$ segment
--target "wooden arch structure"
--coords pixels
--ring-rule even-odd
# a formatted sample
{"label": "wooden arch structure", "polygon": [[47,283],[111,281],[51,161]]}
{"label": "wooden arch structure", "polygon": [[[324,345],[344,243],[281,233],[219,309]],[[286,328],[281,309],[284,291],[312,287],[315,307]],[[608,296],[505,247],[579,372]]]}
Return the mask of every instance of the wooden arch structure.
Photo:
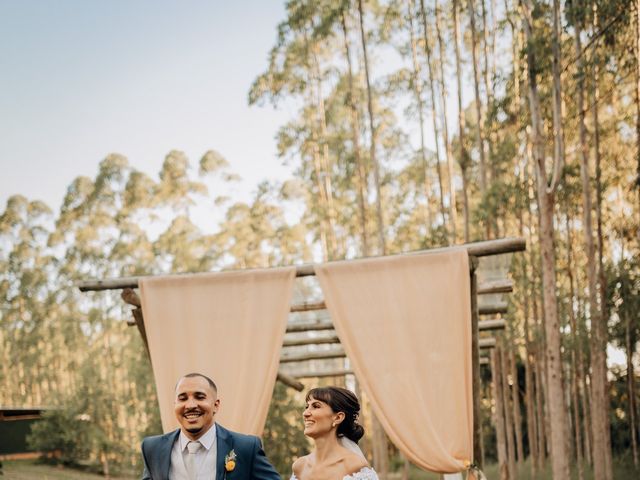
{"label": "wooden arch structure", "polygon": [[[478,283],[479,258],[524,251],[527,243],[522,237],[491,240],[464,244],[469,254],[472,331],[473,427],[473,446],[477,463],[481,463],[483,455],[480,408],[480,363],[488,363],[488,359],[480,357],[480,349],[494,348],[496,340],[490,337],[480,338],[480,331],[500,330],[505,328],[505,321],[499,317],[480,320],[480,316],[500,315],[507,312],[507,303],[496,303],[479,306],[478,295],[485,295],[509,293],[513,290],[513,282],[506,277],[488,282]],[[285,337],[282,347],[297,347],[307,345],[336,345],[329,349],[301,354],[289,354],[284,350],[280,359],[280,364],[301,363],[309,361],[347,357],[329,319],[309,322],[289,323],[286,330],[287,335],[302,332],[325,332],[326,334],[315,338],[293,339]],[[138,282],[141,277],[124,277],[111,279],[82,281],[77,284],[80,291],[122,290],[121,296],[125,302],[133,306],[133,320],[128,323],[138,328],[148,354],[149,351],[140,300],[134,289],[138,287]],[[303,390],[303,384],[297,378],[340,376],[354,373],[347,369],[333,370],[303,373],[293,376],[279,370],[277,380],[299,391]],[[318,311],[327,309],[323,300],[315,302],[304,302],[292,305],[290,311],[294,313]],[[296,267],[296,277],[307,277],[316,275],[313,263]],[[409,254],[419,254],[430,252],[445,251],[451,247],[417,251]]]}

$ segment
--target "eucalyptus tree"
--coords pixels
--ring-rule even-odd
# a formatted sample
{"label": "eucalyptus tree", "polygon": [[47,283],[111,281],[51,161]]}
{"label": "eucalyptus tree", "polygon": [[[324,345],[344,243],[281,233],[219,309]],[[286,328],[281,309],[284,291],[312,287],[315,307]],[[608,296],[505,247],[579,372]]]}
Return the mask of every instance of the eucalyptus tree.
{"label": "eucalyptus tree", "polygon": [[[430,170],[428,162],[428,155],[425,136],[425,122],[424,115],[425,101],[423,97],[424,80],[422,77],[422,68],[418,52],[418,37],[414,23],[415,21],[415,8],[413,0],[407,1],[407,13],[406,17],[410,35],[409,38],[411,49],[411,55],[413,68],[411,78],[411,84],[415,97],[419,123],[420,143],[419,153],[423,170],[422,174],[424,191],[425,207],[425,223],[428,230],[434,224],[431,216],[430,201],[432,195],[432,191],[430,179]],[[436,135],[436,149],[435,164],[437,169],[439,169],[439,148]],[[431,76],[430,71],[430,63],[428,60],[426,64],[429,69],[429,77]],[[433,94],[433,83],[431,80],[430,84],[432,96]],[[437,133],[436,124],[434,122],[434,133]],[[426,46],[425,51],[430,51]]]}
{"label": "eucalyptus tree", "polygon": [[[635,80],[636,132],[636,186],[638,202],[638,210],[640,211],[640,0],[636,0],[635,9],[635,62],[636,66],[635,71]],[[640,245],[640,229],[637,238]],[[638,214],[640,220],[640,212]]]}
{"label": "eucalyptus tree", "polygon": [[449,197],[449,209],[451,236],[451,243],[455,243],[457,238],[457,214],[456,189],[454,179],[454,166],[452,148],[450,138],[448,116],[447,112],[448,96],[445,79],[446,73],[446,67],[447,50],[445,45],[443,32],[445,31],[442,21],[443,14],[439,5],[439,0],[434,0],[434,8],[435,26],[438,43],[438,76],[441,105],[440,113],[442,121],[442,127],[443,141],[447,166],[447,170]]}
{"label": "eucalyptus tree", "polygon": [[480,189],[483,194],[487,187],[487,164],[484,133],[483,132],[484,118],[481,95],[480,94],[479,62],[478,57],[478,36],[476,20],[476,8],[474,0],[467,0],[467,5],[469,18],[471,42],[471,47],[473,74],[474,93],[475,97],[474,100],[476,119],[476,127],[475,131],[476,145],[479,157],[479,163]]}
{"label": "eucalyptus tree", "polygon": [[312,254],[306,243],[306,229],[300,225],[291,226],[287,223],[283,209],[279,202],[279,186],[263,182],[258,187],[250,203],[238,202],[231,205],[227,210],[218,232],[213,236],[212,245],[218,253],[218,263],[226,267],[241,268],[264,268],[273,266],[293,264],[312,261]]}
{"label": "eucalyptus tree", "polygon": [[465,115],[463,107],[463,94],[461,64],[460,39],[460,26],[459,15],[461,7],[458,0],[452,0],[452,7],[453,39],[456,64],[456,81],[458,116],[458,161],[461,171],[463,199],[464,229],[464,241],[469,242],[470,238],[469,227],[470,215],[469,210],[468,187],[468,171],[470,159],[466,145],[465,128]]}
{"label": "eucalyptus tree", "polygon": [[372,166],[376,196],[376,209],[378,240],[378,247],[381,254],[385,255],[387,251],[385,233],[385,225],[382,206],[382,187],[381,180],[380,163],[377,157],[377,144],[378,126],[376,123],[376,114],[374,106],[374,95],[370,71],[371,69],[367,47],[368,41],[365,26],[365,11],[362,0],[357,0],[357,6],[361,38],[361,42],[364,66],[364,71],[366,84],[367,102],[367,108],[369,124],[370,144],[370,161]]}
{"label": "eucalyptus tree", "polygon": [[326,135],[326,113],[324,103],[326,84],[331,81],[327,62],[332,52],[328,45],[333,38],[332,22],[325,22],[326,6],[324,2],[311,2],[304,0],[297,0],[287,3],[287,19],[278,25],[278,37],[275,45],[271,50],[268,70],[256,78],[249,93],[249,104],[256,104],[268,98],[276,106],[284,95],[294,97],[301,105],[299,119],[280,130],[280,153],[283,157],[289,149],[296,149],[299,154],[300,167],[310,178],[314,185],[315,195],[311,197],[316,204],[313,209],[317,215],[324,258],[335,258],[337,251],[335,216],[336,212],[333,196],[333,163],[329,154]]}
{"label": "eucalyptus tree", "polygon": [[596,252],[593,230],[592,215],[593,208],[592,203],[589,160],[590,156],[586,125],[586,112],[584,104],[586,71],[581,40],[587,5],[574,2],[570,11],[574,26],[575,50],[577,61],[577,106],[579,117],[579,139],[580,167],[582,182],[582,206],[583,216],[582,220],[586,259],[591,326],[592,403],[593,439],[594,471],[597,476],[608,478],[611,474],[606,467],[606,443],[605,438],[609,436],[607,423],[604,417],[606,413],[606,348],[606,321],[603,316],[598,302]]}
{"label": "eucalyptus tree", "polygon": [[2,300],[2,313],[0,317],[1,333],[0,342],[3,360],[0,370],[1,402],[5,405],[43,405],[58,386],[68,382],[63,369],[49,376],[48,366],[54,359],[56,346],[60,346],[60,335],[53,335],[60,314],[55,297],[50,291],[55,279],[55,263],[47,246],[47,241],[52,221],[52,212],[43,202],[30,200],[20,195],[9,197],[5,209],[0,216],[0,293]]}
{"label": "eucalyptus tree", "polygon": [[431,115],[434,134],[435,156],[435,166],[438,182],[438,189],[440,204],[440,211],[443,225],[447,228],[448,224],[445,213],[444,190],[444,184],[442,176],[441,164],[440,141],[441,134],[437,111],[436,90],[436,75],[434,65],[432,46],[433,40],[427,19],[427,12],[424,4],[424,0],[420,0],[419,17],[420,15],[422,30],[422,45],[425,55],[425,60],[427,81],[431,98],[429,104],[431,108]]}
{"label": "eucalyptus tree", "polygon": [[536,27],[532,13],[534,6],[531,0],[522,0],[521,4],[523,8],[523,26],[527,43],[528,79],[529,103],[533,141],[534,147],[533,151],[536,174],[539,225],[544,307],[544,321],[546,340],[545,359],[547,363],[547,380],[549,407],[549,421],[551,429],[552,470],[554,478],[568,478],[569,468],[567,450],[567,417],[564,402],[564,388],[560,331],[557,300],[555,290],[556,276],[553,217],[555,201],[554,197],[561,180],[561,164],[557,160],[553,162],[550,183],[544,149],[543,124],[538,87],[539,66],[537,62],[540,54],[536,50],[536,37],[542,33],[538,31],[540,21]]}
{"label": "eucalyptus tree", "polygon": [[627,260],[626,259],[613,266],[611,275],[608,282],[610,303],[612,307],[612,313],[618,318],[613,330],[612,338],[614,343],[625,350],[626,358],[626,371],[628,406],[628,422],[633,462],[637,469],[639,463],[638,452],[638,412],[636,383],[633,360],[637,342],[640,337],[640,324],[637,313],[640,307],[640,270],[637,259]]}
{"label": "eucalyptus tree", "polygon": [[344,48],[344,54],[347,67],[346,75],[348,88],[345,102],[349,109],[349,113],[353,158],[357,175],[357,184],[358,214],[360,222],[360,232],[362,253],[365,257],[369,255],[369,237],[367,224],[368,182],[367,167],[361,151],[361,125],[360,120],[362,116],[359,106],[362,93],[354,73],[352,49],[350,37],[350,9],[342,8],[340,12],[340,22],[342,29]]}

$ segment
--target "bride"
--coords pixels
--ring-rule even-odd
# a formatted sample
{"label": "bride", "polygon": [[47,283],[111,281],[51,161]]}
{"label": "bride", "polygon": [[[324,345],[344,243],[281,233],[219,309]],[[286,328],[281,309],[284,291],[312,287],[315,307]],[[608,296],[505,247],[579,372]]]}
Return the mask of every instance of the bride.
{"label": "bride", "polygon": [[359,401],[354,393],[343,388],[331,386],[311,389],[306,395],[306,407],[303,413],[304,427],[304,434],[314,440],[315,448],[311,453],[298,459],[293,463],[291,480],[378,480],[377,474],[369,465],[357,443],[364,433],[363,427],[357,422],[360,409]]}

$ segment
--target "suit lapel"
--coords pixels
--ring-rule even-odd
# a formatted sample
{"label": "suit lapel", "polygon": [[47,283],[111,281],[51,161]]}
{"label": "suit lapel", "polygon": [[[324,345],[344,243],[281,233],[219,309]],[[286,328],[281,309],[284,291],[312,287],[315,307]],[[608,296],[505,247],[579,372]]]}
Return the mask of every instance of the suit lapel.
{"label": "suit lapel", "polygon": [[160,447],[159,458],[159,470],[163,476],[162,479],[168,480],[169,476],[171,461],[171,456],[173,444],[177,439],[180,431],[178,428],[177,430],[166,435],[164,441]]}
{"label": "suit lapel", "polygon": [[229,432],[218,424],[216,424],[216,438],[217,448],[216,471],[216,480],[223,480],[225,469],[225,458],[232,449],[233,447],[233,442]]}

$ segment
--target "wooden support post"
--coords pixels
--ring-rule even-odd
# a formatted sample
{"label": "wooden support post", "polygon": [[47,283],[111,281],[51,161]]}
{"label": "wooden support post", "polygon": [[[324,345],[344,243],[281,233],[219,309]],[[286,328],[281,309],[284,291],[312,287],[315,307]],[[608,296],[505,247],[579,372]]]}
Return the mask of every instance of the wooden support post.
{"label": "wooden support post", "polygon": [[289,375],[282,372],[278,372],[277,376],[277,380],[286,385],[300,392],[304,389],[304,385],[295,378]]}
{"label": "wooden support post", "polygon": [[151,362],[151,358],[143,317],[141,306],[141,302],[138,296],[134,290],[130,288],[124,288],[121,293],[121,297],[126,303],[135,307],[132,311],[134,322],[139,332],[144,344],[147,355]]}
{"label": "wooden support post", "polygon": [[473,403],[473,461],[482,469],[483,449],[482,440],[480,398],[481,393],[480,376],[479,335],[479,314],[477,298],[478,283],[476,274],[476,270],[478,266],[478,259],[473,256],[469,256],[471,289],[470,290],[471,301],[472,357],[472,381]]}

